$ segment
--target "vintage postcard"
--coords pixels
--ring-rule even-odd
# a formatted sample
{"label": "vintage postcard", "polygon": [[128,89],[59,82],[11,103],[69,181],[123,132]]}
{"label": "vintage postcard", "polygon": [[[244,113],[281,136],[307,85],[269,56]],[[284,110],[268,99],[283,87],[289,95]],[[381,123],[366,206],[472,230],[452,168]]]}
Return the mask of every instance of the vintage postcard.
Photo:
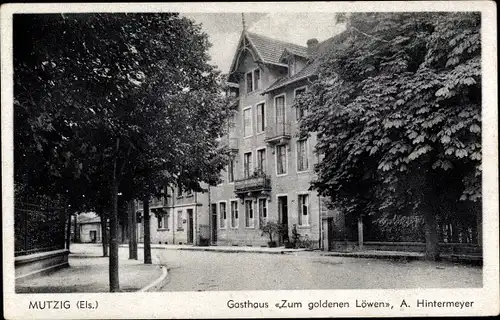
{"label": "vintage postcard", "polygon": [[133,3],[57,4],[7,4],[1,6],[3,281],[5,319],[208,318],[484,316],[499,315],[498,117],[496,3],[485,1],[412,1],[404,2]]}

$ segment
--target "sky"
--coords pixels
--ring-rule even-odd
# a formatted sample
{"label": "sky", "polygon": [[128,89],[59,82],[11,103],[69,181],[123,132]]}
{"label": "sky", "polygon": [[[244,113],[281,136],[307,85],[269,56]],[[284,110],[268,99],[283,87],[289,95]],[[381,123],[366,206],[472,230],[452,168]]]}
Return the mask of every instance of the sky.
{"label": "sky", "polygon": [[[320,42],[337,34],[343,30],[343,25],[335,25],[335,12],[321,13],[281,13],[274,12],[270,13],[244,13],[247,30],[251,32],[305,46],[308,39],[317,38]],[[209,53],[212,59],[211,63],[216,65],[222,72],[228,73],[232,59],[235,52],[242,29],[242,17],[241,13],[186,13],[182,15],[193,20],[198,24],[201,23],[203,31],[207,33],[213,46],[210,48]]]}

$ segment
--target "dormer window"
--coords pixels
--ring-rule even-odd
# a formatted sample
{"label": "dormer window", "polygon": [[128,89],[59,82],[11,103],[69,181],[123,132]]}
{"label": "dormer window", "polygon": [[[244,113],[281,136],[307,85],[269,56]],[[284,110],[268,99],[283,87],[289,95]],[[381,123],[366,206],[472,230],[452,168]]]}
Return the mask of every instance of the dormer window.
{"label": "dormer window", "polygon": [[294,75],[295,75],[296,71],[296,67],[295,58],[293,55],[290,55],[288,58],[288,74],[290,77]]}
{"label": "dormer window", "polygon": [[259,89],[261,86],[261,78],[260,69],[258,68],[246,73],[246,82],[247,94],[254,91]]}

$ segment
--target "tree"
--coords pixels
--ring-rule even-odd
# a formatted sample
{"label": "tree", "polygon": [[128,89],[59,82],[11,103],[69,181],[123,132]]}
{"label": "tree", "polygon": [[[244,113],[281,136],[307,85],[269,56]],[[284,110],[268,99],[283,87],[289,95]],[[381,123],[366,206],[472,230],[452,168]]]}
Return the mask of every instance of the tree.
{"label": "tree", "polygon": [[301,124],[302,135],[317,132],[318,143],[315,150],[322,156],[316,170],[319,178],[311,185],[323,195],[329,196],[338,207],[350,214],[368,213],[374,215],[393,214],[422,215],[425,225],[426,253],[428,259],[434,260],[439,256],[437,224],[439,217],[473,206],[481,197],[481,87],[480,16],[476,13],[355,13],[341,16],[346,23],[346,30],[336,38],[331,48],[321,59],[318,78],[311,86],[309,92],[298,99],[297,106],[310,111]]}
{"label": "tree", "polygon": [[220,75],[208,62],[208,39],[199,26],[175,13],[160,14],[101,14],[33,15],[14,16],[15,36],[14,43],[15,95],[16,182],[52,195],[64,195],[76,208],[96,208],[105,224],[107,212],[110,220],[110,291],[119,291],[118,270],[118,193],[127,194],[126,200],[141,199],[146,194],[154,194],[160,185],[173,181],[195,188],[202,181],[213,179],[223,166],[225,153],[216,151],[218,144],[216,139],[228,113],[220,92]]}

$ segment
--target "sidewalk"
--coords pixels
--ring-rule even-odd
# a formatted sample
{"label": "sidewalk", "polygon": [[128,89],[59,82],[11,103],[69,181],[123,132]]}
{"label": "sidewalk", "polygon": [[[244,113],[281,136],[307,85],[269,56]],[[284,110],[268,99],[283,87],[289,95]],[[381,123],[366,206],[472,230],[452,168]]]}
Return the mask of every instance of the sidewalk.
{"label": "sidewalk", "polygon": [[[197,246],[189,245],[157,244],[151,244],[151,249],[178,250],[203,251],[221,252],[232,253],[253,253],[276,254],[287,254],[308,251],[305,249],[289,249],[282,247],[273,248],[265,247],[234,246]],[[143,243],[139,243],[137,248],[143,248]],[[120,247],[127,247],[128,249],[128,244],[121,244]]]}
{"label": "sidewalk", "polygon": [[360,258],[392,259],[420,260],[424,260],[424,254],[419,252],[390,251],[383,251],[368,250],[364,251],[342,252],[336,252],[332,251],[326,252],[319,254],[322,256],[351,257]]}
{"label": "sidewalk", "polygon": [[[70,249],[69,261],[70,267],[59,270],[46,275],[41,275],[36,277],[16,279],[16,293],[72,293],[83,292],[88,293],[109,292],[109,257],[102,257],[102,247],[99,245],[93,245],[71,244]],[[122,292],[138,291],[153,283],[164,276],[164,272],[158,264],[144,265],[140,252],[139,260],[129,260],[127,250],[119,249],[119,274],[120,288]],[[160,263],[155,259],[152,263]]]}
{"label": "sidewalk", "polygon": [[[335,251],[322,251],[318,249],[314,250],[302,249],[287,249],[283,247],[274,248],[262,247],[234,246],[197,246],[189,245],[155,244],[151,244],[151,249],[175,250],[198,251],[206,251],[232,253],[253,253],[276,254],[292,254],[325,256],[358,258],[373,259],[404,260],[410,261],[417,260],[425,260],[425,253],[417,252],[393,251],[369,250],[345,252]],[[451,255],[442,254],[441,257],[443,261],[447,261],[456,262]],[[143,243],[139,243],[138,247],[143,249]],[[121,244],[120,247],[128,247],[128,244]]]}

